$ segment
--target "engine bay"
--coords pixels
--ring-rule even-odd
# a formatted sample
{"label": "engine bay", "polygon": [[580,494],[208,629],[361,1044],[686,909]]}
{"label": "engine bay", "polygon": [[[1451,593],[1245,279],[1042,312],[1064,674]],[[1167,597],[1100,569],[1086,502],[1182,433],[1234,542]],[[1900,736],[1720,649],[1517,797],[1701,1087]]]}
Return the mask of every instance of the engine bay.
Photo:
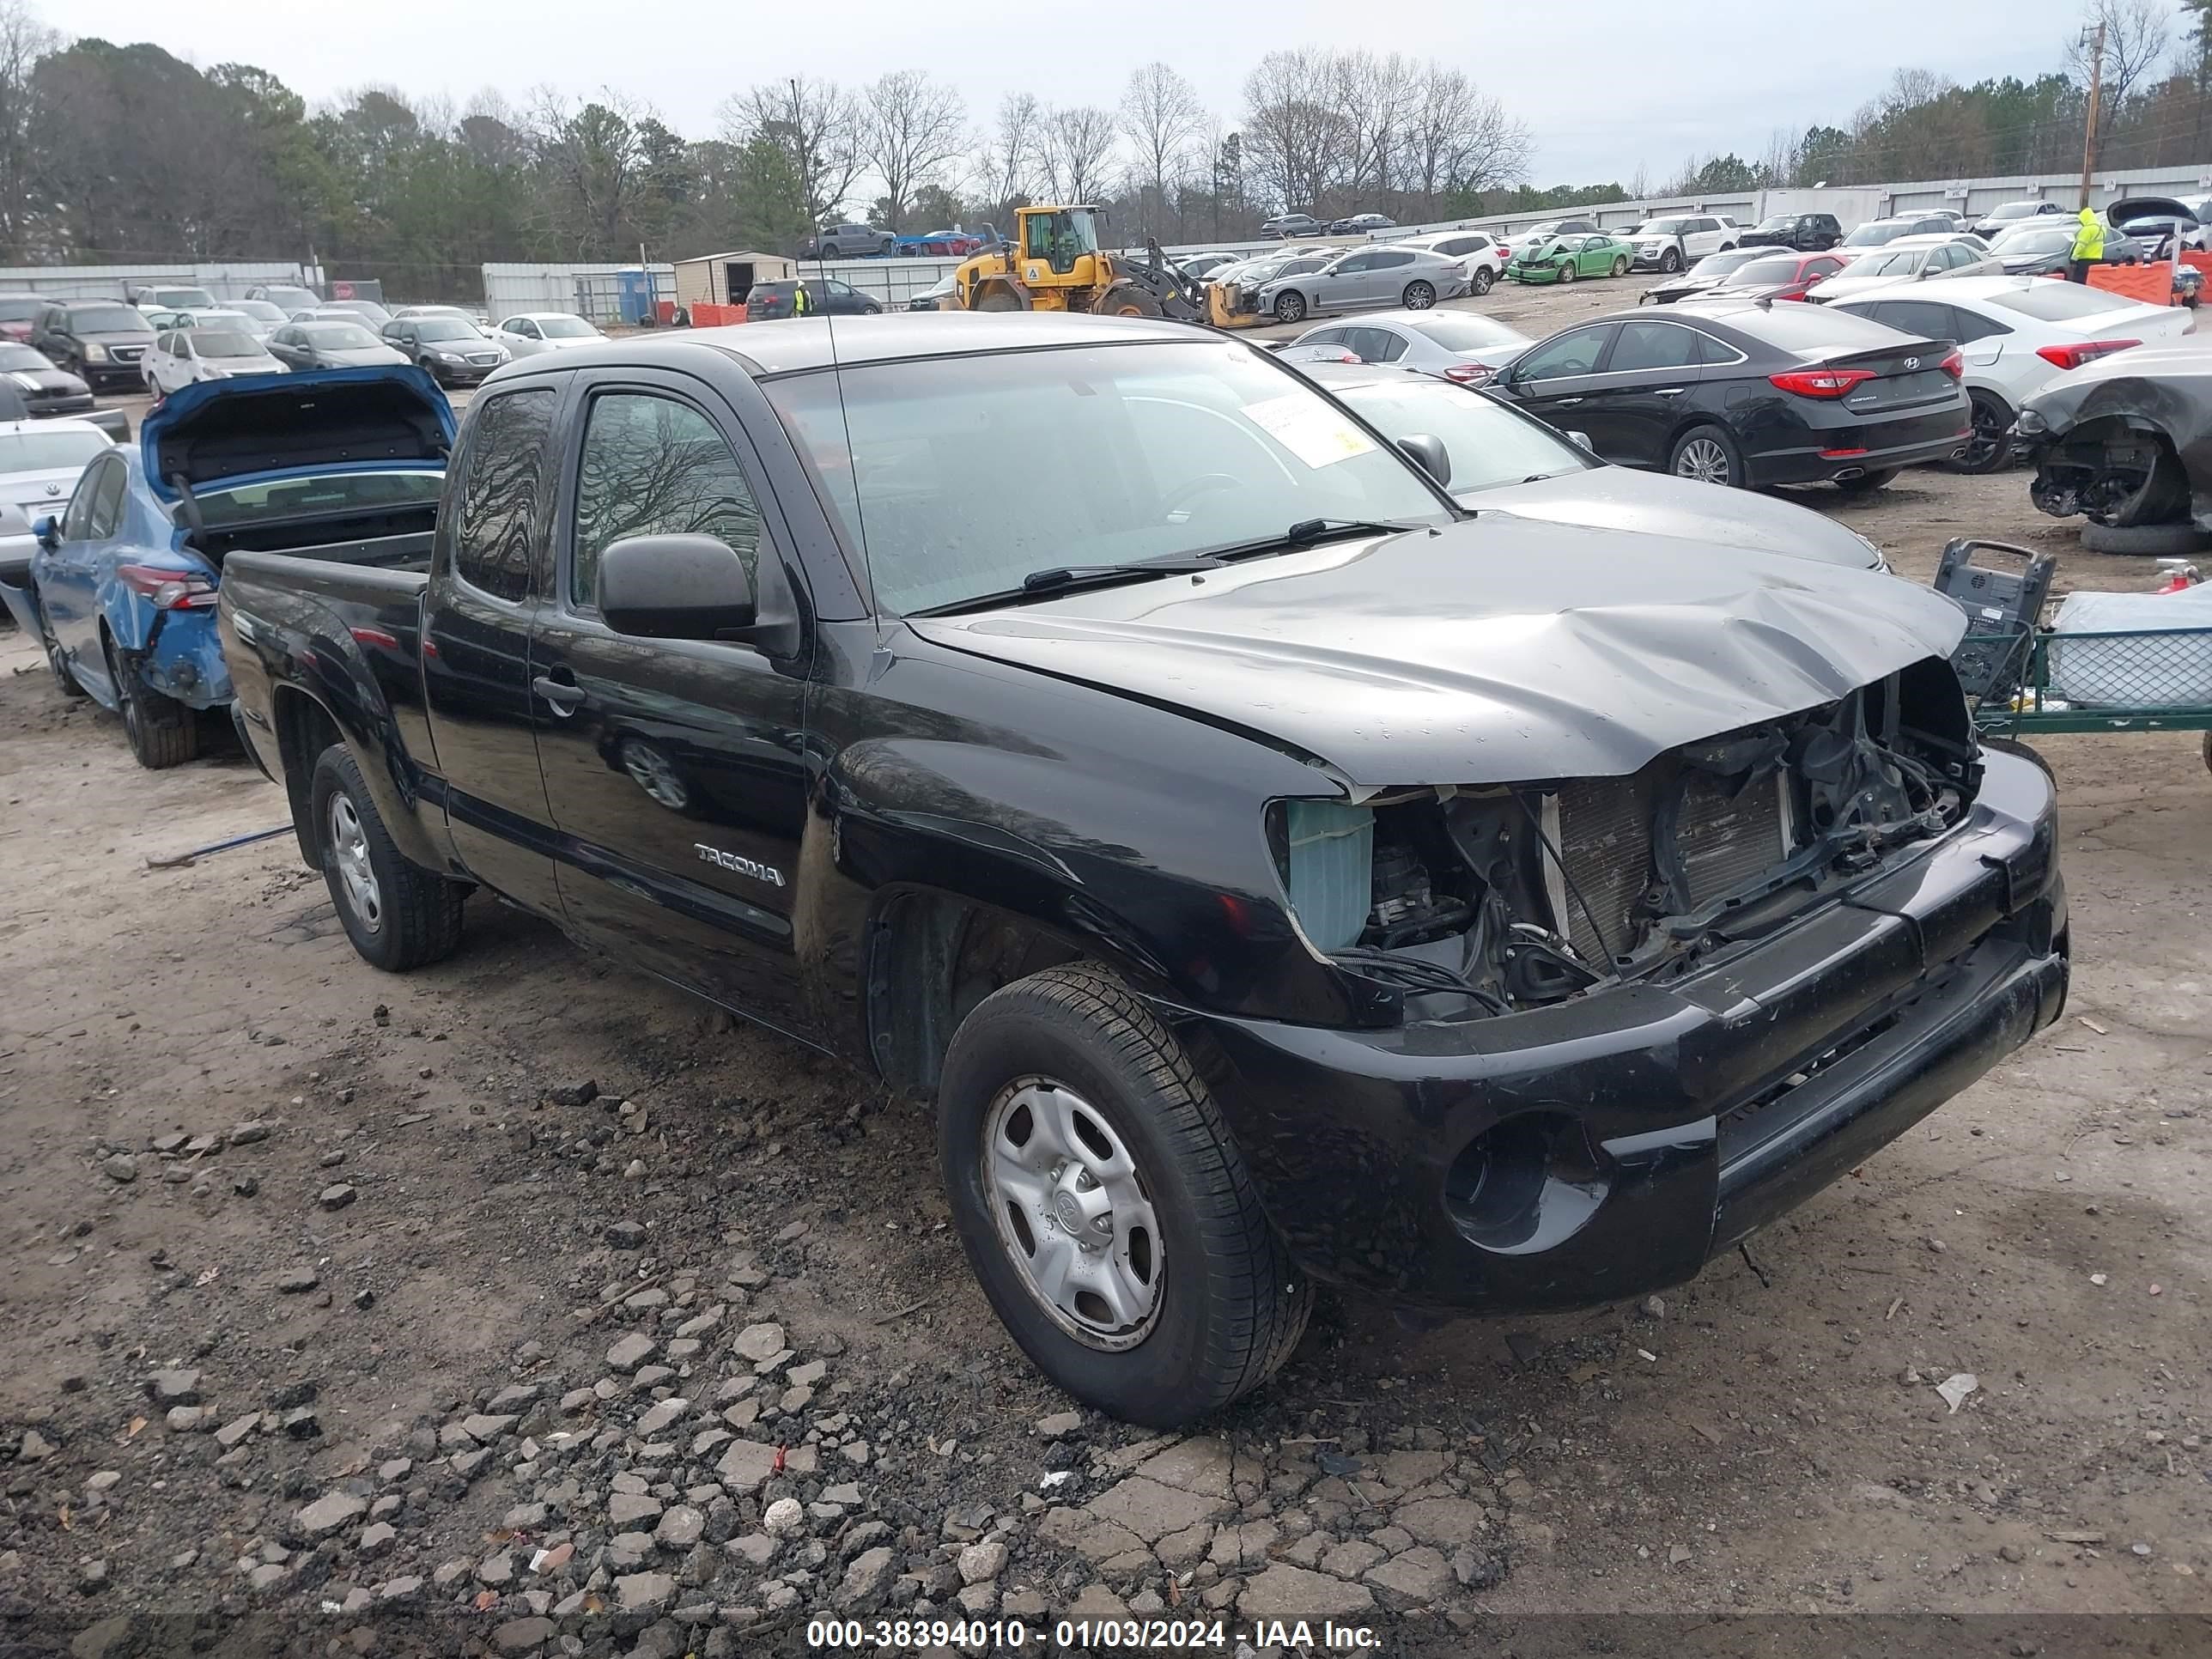
{"label": "engine bay", "polygon": [[1276,817],[1277,855],[1299,925],[1316,948],[1346,971],[1393,987],[1421,1018],[1503,1013],[1554,1004],[1608,983],[1686,972],[1722,944],[1770,933],[1837,887],[1880,866],[1894,850],[1941,836],[1963,817],[1980,782],[1978,748],[1956,678],[1948,664],[1931,658],[1817,708],[1668,750],[1630,776],[1475,787],[1431,786],[1383,791],[1357,803],[1288,801]]}

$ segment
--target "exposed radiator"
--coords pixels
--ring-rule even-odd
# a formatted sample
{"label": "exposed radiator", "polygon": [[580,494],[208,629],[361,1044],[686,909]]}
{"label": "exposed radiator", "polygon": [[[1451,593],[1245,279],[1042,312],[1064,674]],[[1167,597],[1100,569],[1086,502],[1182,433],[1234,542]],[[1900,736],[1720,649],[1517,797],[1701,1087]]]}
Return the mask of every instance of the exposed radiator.
{"label": "exposed radiator", "polygon": [[[1572,781],[1561,785],[1556,797],[1556,833],[1567,879],[1553,878],[1552,901],[1567,936],[1584,958],[1596,964],[1627,952],[1637,940],[1633,916],[1638,901],[1654,881],[1650,828],[1658,778],[1650,771],[1630,778]],[[1695,908],[1745,884],[1780,861],[1790,849],[1786,799],[1778,773],[1757,781],[1730,799],[1710,775],[1691,775],[1676,823],[1675,844]]]}

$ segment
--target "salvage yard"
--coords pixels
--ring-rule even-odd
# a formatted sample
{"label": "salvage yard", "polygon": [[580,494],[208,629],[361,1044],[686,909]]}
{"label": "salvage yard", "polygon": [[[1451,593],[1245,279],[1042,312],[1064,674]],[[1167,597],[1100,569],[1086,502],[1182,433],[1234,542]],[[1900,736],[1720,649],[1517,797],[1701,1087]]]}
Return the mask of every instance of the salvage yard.
{"label": "salvage yard", "polygon": [[[234,748],[174,771],[142,771],[106,714],[58,694],[33,641],[0,639],[0,1198],[10,1279],[0,1347],[0,1646],[121,1655],[130,1614],[276,1615],[264,1629],[400,1653],[459,1629],[501,1650],[799,1653],[810,1613],[894,1605],[1027,1620],[1172,1613],[1368,1624],[1394,1655],[1462,1652],[1471,1620],[1555,1612],[2205,1613],[2212,1576],[2212,935],[2203,883],[2212,787],[2195,733],[2051,738],[2076,957],[2063,1021],[1847,1177],[1678,1291],[1595,1312],[1405,1328],[1388,1313],[1325,1291],[1304,1345],[1270,1385],[1193,1438],[1154,1437],[1068,1406],[994,1319],[948,1223],[929,1114],[835,1063],[578,952],[544,924],[478,901],[458,957],[403,980],[363,966],[289,836],[161,869],[149,862],[284,821],[284,798]],[[2024,471],[1966,478],[1924,470],[1858,503],[1823,487],[1796,496],[1875,539],[1902,576],[1925,582],[1946,540],[1972,533],[2063,553],[2059,587],[2148,587],[2154,562],[2080,553],[2073,529],[2030,508]],[[1636,278],[1468,301],[1533,337],[1634,301]]]}

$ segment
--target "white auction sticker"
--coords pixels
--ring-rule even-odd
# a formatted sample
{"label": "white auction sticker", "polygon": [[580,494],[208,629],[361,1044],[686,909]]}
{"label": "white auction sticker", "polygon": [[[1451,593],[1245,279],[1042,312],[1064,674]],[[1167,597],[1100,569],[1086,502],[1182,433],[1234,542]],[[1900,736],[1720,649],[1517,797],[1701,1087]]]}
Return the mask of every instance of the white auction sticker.
{"label": "white auction sticker", "polygon": [[1314,398],[1303,394],[1290,394],[1245,405],[1243,413],[1305,465],[1316,469],[1371,452],[1376,447],[1367,435]]}

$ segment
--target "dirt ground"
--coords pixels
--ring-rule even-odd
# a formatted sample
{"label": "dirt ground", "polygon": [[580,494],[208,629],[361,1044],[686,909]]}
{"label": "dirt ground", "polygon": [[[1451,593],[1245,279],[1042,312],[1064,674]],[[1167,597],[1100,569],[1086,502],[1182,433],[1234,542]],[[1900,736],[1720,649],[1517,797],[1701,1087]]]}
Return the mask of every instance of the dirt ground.
{"label": "dirt ground", "polygon": [[[284,799],[234,750],[161,775],[136,768],[112,719],[60,695],[27,641],[0,632],[0,1648],[15,1654],[164,1652],[137,1616],[211,1650],[720,1653],[804,1651],[809,1613],[1046,1618],[1200,1612],[1267,1651],[1255,1619],[1328,1613],[1378,1631],[1386,1653],[1467,1651],[1482,1620],[1554,1613],[2212,1613],[2211,1411],[2212,934],[2204,885],[2212,784],[2191,734],[2053,738],[2077,957],[2063,1023],[1835,1187],[1661,1302],[1410,1333],[1383,1311],[1327,1295],[1300,1352],[1262,1395],[1179,1446],[1078,1413],[1028,1370],[969,1279],[938,1194],[928,1117],[848,1071],[574,950],[545,926],[478,900],[456,959],[403,980],[362,965],[288,838],[158,870],[148,861],[285,822]],[[2152,564],[2081,554],[2011,471],[1978,480],[1914,472],[1865,505],[1807,490],[1924,581],[1946,538],[1971,532],[2063,552],[2065,585],[2143,588]],[[1539,334],[1601,299],[1580,290],[1488,304]],[[1936,1387],[1963,1372],[1977,1384],[1954,1410]]]}

